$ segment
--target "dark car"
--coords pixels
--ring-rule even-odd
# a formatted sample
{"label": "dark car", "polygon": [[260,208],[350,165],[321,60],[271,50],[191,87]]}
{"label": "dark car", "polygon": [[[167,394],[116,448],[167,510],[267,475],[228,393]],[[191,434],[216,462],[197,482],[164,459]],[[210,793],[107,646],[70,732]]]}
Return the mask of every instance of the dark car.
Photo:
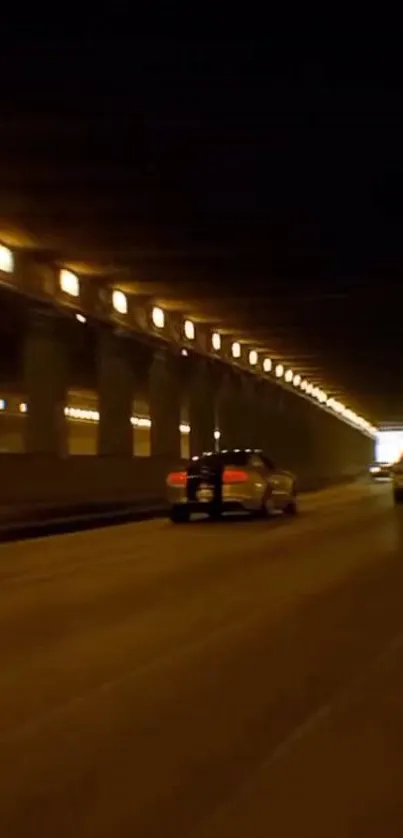
{"label": "dark car", "polygon": [[369,469],[370,475],[374,480],[383,479],[390,479],[392,475],[392,468],[391,464],[387,463],[382,463],[378,462],[372,464]]}

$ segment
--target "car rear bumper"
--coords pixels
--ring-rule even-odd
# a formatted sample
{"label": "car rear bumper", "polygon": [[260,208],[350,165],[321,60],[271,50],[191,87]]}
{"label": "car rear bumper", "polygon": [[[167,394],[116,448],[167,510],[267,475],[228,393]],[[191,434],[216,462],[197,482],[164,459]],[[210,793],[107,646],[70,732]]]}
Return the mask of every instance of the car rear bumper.
{"label": "car rear bumper", "polygon": [[176,507],[186,508],[187,512],[190,514],[199,514],[203,513],[208,515],[221,514],[239,511],[253,511],[256,507],[244,500],[239,499],[237,500],[223,500],[220,504],[216,504],[207,502],[189,502],[187,501],[171,504],[171,508]]}

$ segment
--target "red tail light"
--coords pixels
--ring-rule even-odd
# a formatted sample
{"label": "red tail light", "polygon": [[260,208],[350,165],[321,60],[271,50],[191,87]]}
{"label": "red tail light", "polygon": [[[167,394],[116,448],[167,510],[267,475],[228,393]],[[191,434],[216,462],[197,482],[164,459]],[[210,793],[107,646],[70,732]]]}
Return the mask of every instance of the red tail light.
{"label": "red tail light", "polygon": [[185,486],[187,481],[187,474],[185,470],[181,472],[173,472],[169,474],[166,481],[168,486],[174,487],[178,487]]}
{"label": "red tail light", "polygon": [[233,484],[247,482],[248,480],[248,476],[247,472],[241,469],[231,468],[225,468],[223,472],[223,484]]}

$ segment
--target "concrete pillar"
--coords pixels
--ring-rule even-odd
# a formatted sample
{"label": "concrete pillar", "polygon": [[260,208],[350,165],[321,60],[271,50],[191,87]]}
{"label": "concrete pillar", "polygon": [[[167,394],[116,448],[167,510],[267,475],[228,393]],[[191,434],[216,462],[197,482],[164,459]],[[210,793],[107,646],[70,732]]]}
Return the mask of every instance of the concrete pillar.
{"label": "concrete pillar", "polygon": [[241,409],[241,402],[242,394],[240,377],[238,373],[230,369],[223,371],[219,387],[218,400],[218,423],[221,434],[220,441],[220,449],[241,447],[243,435],[243,419]]}
{"label": "concrete pillar", "polygon": [[270,395],[266,380],[257,379],[254,383],[254,401],[255,407],[253,423],[253,447],[261,448],[265,452],[270,453],[272,442],[272,435],[270,432],[270,408],[271,406],[269,397]]}
{"label": "concrete pillar", "polygon": [[149,401],[151,424],[151,455],[163,456],[170,458],[180,458],[180,432],[179,428],[181,416],[181,381],[179,367],[179,359],[172,355],[166,350],[157,350],[154,355],[149,372]]}
{"label": "concrete pillar", "polygon": [[134,363],[131,354],[132,342],[130,338],[117,336],[111,327],[105,327],[99,333],[97,352],[97,371],[100,419],[98,426],[98,454],[103,455],[133,457],[133,428],[131,424],[132,404],[134,389]]}
{"label": "concrete pillar", "polygon": [[265,453],[280,466],[284,458],[284,406],[282,400],[282,392],[274,383],[266,381],[259,382],[257,393],[257,398],[258,408],[256,414],[256,433],[257,447],[262,448]]}
{"label": "concrete pillar", "polygon": [[215,407],[215,384],[212,370],[209,361],[203,358],[193,358],[191,364],[190,378],[188,384],[189,423],[191,428],[190,439],[190,455],[197,455],[204,451],[214,451]]}
{"label": "concrete pillar", "polygon": [[251,448],[264,448],[264,424],[263,419],[265,410],[264,389],[264,383],[256,376],[252,374],[246,374],[241,377],[240,394],[240,415],[242,419],[242,426],[240,434],[240,442],[241,446]]}
{"label": "concrete pillar", "polygon": [[64,410],[66,404],[68,377],[68,347],[64,337],[63,321],[46,309],[38,309],[30,312],[27,332],[25,336],[23,358],[23,375],[27,404],[27,414],[25,422],[25,450],[30,453],[65,456],[67,452],[67,425]]}

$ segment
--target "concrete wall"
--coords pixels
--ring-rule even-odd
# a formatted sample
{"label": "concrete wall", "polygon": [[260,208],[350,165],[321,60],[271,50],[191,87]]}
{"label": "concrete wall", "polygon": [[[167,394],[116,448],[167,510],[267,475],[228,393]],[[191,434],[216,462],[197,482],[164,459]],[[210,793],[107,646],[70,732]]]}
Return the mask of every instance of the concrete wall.
{"label": "concrete wall", "polygon": [[[6,397],[0,413],[0,504],[112,501],[158,498],[163,494],[165,475],[170,466],[193,453],[215,448],[214,429],[221,429],[220,447],[261,447],[278,465],[296,472],[301,488],[312,488],[359,474],[373,458],[373,440],[297,393],[293,388],[283,387],[270,376],[260,377],[241,367],[190,350],[184,356],[177,347],[140,339],[137,335],[94,322],[83,327],[74,318],[68,322],[60,313],[27,307],[19,338],[21,344],[16,363],[8,368],[9,379],[3,378],[0,399]],[[80,421],[65,416],[66,405],[99,411],[98,422]],[[148,416],[151,427],[132,427],[131,416]],[[180,433],[180,423],[190,423],[190,434]],[[20,411],[21,401],[26,405],[26,412]]]}
{"label": "concrete wall", "polygon": [[164,495],[166,474],[173,468],[180,466],[181,461],[155,457],[126,459],[109,457],[77,456],[59,460],[55,458],[32,455],[0,455],[0,507],[39,504],[62,505],[104,502],[117,503],[163,499]]}

